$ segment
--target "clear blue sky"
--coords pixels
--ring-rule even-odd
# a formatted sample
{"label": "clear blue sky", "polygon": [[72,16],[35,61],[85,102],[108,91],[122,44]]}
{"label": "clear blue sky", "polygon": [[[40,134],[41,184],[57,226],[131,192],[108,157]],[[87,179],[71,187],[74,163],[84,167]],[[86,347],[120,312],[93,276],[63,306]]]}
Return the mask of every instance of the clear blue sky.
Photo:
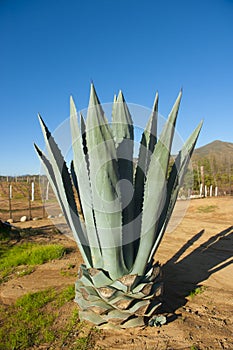
{"label": "clear blue sky", "polygon": [[[204,126],[198,142],[198,147],[217,139],[233,143],[233,0],[227,0],[143,0],[33,0],[0,0],[0,114],[1,122],[0,145],[0,174],[16,175],[39,172],[40,164],[33,147],[33,141],[43,148],[42,136],[37,117],[39,111],[52,132],[69,115],[69,95],[73,95],[79,109],[87,107],[90,81],[94,81],[101,102],[111,102],[115,92],[122,88],[127,102],[135,103],[148,107],[152,107],[155,91],[159,91],[160,98],[159,111],[166,117],[181,87],[183,88],[183,97],[179,115],[178,130],[182,138],[186,138],[198,123],[204,117]],[[143,121],[141,126],[147,122]]]}

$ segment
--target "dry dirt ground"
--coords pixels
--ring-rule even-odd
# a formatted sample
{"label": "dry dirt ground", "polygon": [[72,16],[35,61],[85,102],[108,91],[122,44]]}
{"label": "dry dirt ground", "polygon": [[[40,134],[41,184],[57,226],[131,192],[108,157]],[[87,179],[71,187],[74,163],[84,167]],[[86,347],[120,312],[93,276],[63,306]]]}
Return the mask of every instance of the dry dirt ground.
{"label": "dry dirt ground", "polygon": [[[166,234],[156,254],[156,260],[160,261],[163,266],[163,274],[165,290],[164,295],[164,303],[160,312],[167,316],[167,324],[159,328],[153,327],[137,328],[119,331],[107,330],[102,330],[95,335],[93,349],[116,349],[121,350],[128,349],[155,350],[172,349],[176,350],[187,349],[191,350],[200,349],[233,349],[233,235],[233,197],[210,198],[191,200],[184,217],[174,231]],[[71,265],[75,273],[82,260],[74,241],[61,234],[55,233],[51,221],[47,220],[30,221],[23,223],[15,223],[14,225],[21,228],[30,227],[38,229],[38,234],[31,236],[30,240],[38,240],[54,242],[60,242],[70,248],[70,253],[64,258],[58,261],[47,263],[38,267],[29,275],[11,279],[0,286],[1,303],[9,304],[23,294],[45,289],[49,287],[58,287],[74,283],[76,279],[76,273],[70,274],[61,274],[62,270],[66,271]],[[177,205],[176,217],[182,217],[187,203],[181,202]],[[200,289],[195,289],[199,286],[204,286]],[[194,289],[197,293],[191,293]]]}

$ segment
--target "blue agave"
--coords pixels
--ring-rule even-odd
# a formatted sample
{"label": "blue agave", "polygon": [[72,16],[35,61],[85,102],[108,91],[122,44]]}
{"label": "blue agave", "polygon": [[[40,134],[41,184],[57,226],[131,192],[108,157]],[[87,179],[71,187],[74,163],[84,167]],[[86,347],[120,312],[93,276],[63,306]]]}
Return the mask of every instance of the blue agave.
{"label": "blue agave", "polygon": [[[70,99],[70,124],[72,137],[73,161],[69,171],[60,150],[41,117],[39,118],[48,153],[48,157],[35,145],[36,150],[44,166],[51,185],[77,243],[84,261],[80,268],[78,281],[76,283],[76,300],[80,308],[80,318],[89,320],[99,326],[117,326],[122,328],[143,325],[146,319],[150,318],[161,303],[162,286],[160,265],[154,261],[154,256],[162,238],[172,213],[176,200],[202,125],[201,121],[179,152],[169,172],[169,166],[173,138],[182,92],[178,96],[159,137],[157,137],[158,95],[157,93],[152,111],[146,127],[142,135],[136,169],[133,160],[134,134],[133,120],[121,91],[114,101],[112,111],[112,123],[108,123],[92,83],[86,123],[81,115],[80,125],[77,120],[77,113],[73,99]],[[133,189],[132,199],[128,202],[127,182]],[[78,197],[82,212],[78,212],[74,194]]]}

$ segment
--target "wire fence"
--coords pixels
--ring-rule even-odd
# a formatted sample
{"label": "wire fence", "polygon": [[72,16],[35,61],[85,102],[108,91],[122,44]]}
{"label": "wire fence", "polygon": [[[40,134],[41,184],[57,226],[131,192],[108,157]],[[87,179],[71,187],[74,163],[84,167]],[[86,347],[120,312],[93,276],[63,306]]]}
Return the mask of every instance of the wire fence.
{"label": "wire fence", "polygon": [[[35,220],[38,218],[55,217],[61,215],[61,210],[46,176],[26,176],[0,176],[0,220],[14,222],[26,220]],[[201,198],[210,196],[219,196],[232,195],[232,192],[223,191],[223,189],[216,186],[206,186],[201,183],[197,192],[189,190],[189,198]],[[182,199],[182,190],[181,188],[179,199]],[[77,204],[79,208],[79,204],[77,200]]]}
{"label": "wire fence", "polygon": [[53,212],[60,211],[57,207],[57,202],[50,186],[46,178],[37,176],[11,177],[6,177],[0,176],[0,220],[5,221],[9,220],[13,222],[40,218],[44,218],[48,216],[48,209],[54,207]]}

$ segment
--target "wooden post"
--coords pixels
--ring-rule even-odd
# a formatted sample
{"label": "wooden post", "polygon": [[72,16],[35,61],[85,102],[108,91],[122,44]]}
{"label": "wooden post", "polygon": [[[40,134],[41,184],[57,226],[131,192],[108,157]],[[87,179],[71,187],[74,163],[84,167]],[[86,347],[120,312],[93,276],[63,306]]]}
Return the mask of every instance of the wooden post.
{"label": "wooden post", "polygon": [[34,183],[32,180],[31,187],[31,201],[34,201]]}
{"label": "wooden post", "polygon": [[201,166],[200,168],[201,176],[201,180],[204,191],[204,197],[205,195],[205,188],[204,173],[204,166]]}
{"label": "wooden post", "polygon": [[9,184],[9,194],[11,200],[12,198],[12,186],[13,185]]}
{"label": "wooden post", "polygon": [[47,202],[49,199],[49,182],[47,182],[46,193],[46,197],[45,198]]}
{"label": "wooden post", "polygon": [[43,198],[42,207],[42,211],[43,209],[42,213],[42,217],[45,218],[46,214],[45,209],[45,198]]}
{"label": "wooden post", "polygon": [[28,210],[29,218],[27,219],[31,220],[32,219],[31,210],[31,196],[30,185],[28,188]]}
{"label": "wooden post", "polygon": [[12,186],[10,183],[8,187],[9,202],[9,211],[10,219],[12,219],[12,205],[11,201],[12,197]]}
{"label": "wooden post", "polygon": [[200,185],[200,194],[199,194],[201,198],[202,196],[203,186],[202,182]]}
{"label": "wooden post", "polygon": [[210,187],[210,197],[212,197],[212,184]]}

